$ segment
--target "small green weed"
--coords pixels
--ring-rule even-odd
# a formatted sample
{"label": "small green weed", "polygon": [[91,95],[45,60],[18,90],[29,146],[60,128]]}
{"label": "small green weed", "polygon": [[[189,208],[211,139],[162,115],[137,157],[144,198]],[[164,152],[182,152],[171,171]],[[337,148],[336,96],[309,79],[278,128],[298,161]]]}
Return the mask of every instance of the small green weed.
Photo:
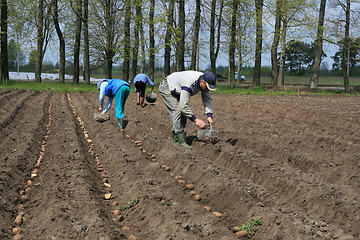
{"label": "small green weed", "polygon": [[33,184],[35,185],[33,186],[38,187],[42,185],[43,184],[38,182]]}
{"label": "small green weed", "polygon": [[181,204],[178,202],[169,202],[165,204],[168,206],[177,206]]}
{"label": "small green weed", "polygon": [[137,204],[138,204],[139,201],[138,198],[136,198],[132,199],[127,205],[120,205],[119,208],[120,211],[124,211],[131,208]]}
{"label": "small green weed", "polygon": [[260,216],[256,218],[253,218],[249,221],[240,225],[239,229],[247,231],[247,236],[249,237],[253,236],[258,229],[257,226],[262,225],[262,220],[261,222],[262,216]]}
{"label": "small green weed", "polygon": [[108,228],[115,232],[119,232],[119,229],[116,227],[112,225],[108,226]]}
{"label": "small green weed", "polygon": [[67,173],[68,176],[72,176],[78,174],[78,171],[74,171]]}

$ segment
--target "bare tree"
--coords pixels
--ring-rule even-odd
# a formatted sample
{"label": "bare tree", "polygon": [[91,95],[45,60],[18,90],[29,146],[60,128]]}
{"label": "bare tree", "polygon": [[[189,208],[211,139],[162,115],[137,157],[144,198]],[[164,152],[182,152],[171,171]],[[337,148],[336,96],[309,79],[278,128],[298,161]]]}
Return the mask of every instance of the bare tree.
{"label": "bare tree", "polygon": [[8,44],[7,43],[8,27],[7,23],[8,19],[8,9],[7,0],[1,0],[1,31],[0,35],[1,47],[1,55],[0,59],[1,63],[1,77],[2,81],[7,83],[9,79],[9,72],[8,53],[7,48]]}
{"label": "bare tree", "polygon": [[231,24],[230,33],[229,50],[229,54],[228,52],[229,58],[229,74],[228,76],[231,88],[235,88],[236,86],[236,81],[234,76],[235,70],[235,59],[236,39],[236,34],[237,28],[236,30],[237,22],[237,15],[238,7],[239,3],[238,0],[233,0],[231,4],[232,11]]}
{"label": "bare tree", "polygon": [[37,17],[37,47],[36,58],[37,58],[35,66],[35,81],[37,82],[41,82],[42,80],[41,78],[42,62],[44,54],[43,45],[44,47],[44,10],[45,12],[44,0],[39,0],[39,5]]}
{"label": "bare tree", "polygon": [[80,53],[81,39],[82,19],[82,0],[76,0],[76,2],[74,10],[76,16],[75,25],[76,26],[75,33],[74,49],[73,64],[73,82],[75,83],[79,83],[80,71]]}
{"label": "bare tree", "polygon": [[130,29],[131,9],[131,0],[125,0],[125,11],[124,30],[124,38],[123,43],[124,47],[123,74],[123,78],[125,81],[129,81],[130,60],[130,34]]}
{"label": "bare tree", "polygon": [[198,66],[197,62],[198,56],[198,50],[199,38],[200,26],[201,6],[201,0],[196,0],[196,8],[194,22],[194,28],[192,46],[191,59],[190,68],[194,70],[197,70]]}
{"label": "bare tree", "polygon": [[280,39],[281,25],[281,18],[282,14],[281,11],[282,0],[277,0],[276,3],[275,22],[274,36],[273,39],[271,50],[271,61],[272,73],[271,84],[274,88],[275,87],[278,76],[278,72],[279,68],[278,63],[278,47]]}
{"label": "bare tree", "polygon": [[149,27],[150,40],[149,61],[149,77],[152,79],[154,79],[154,74],[155,68],[154,63],[155,65],[155,35],[154,20],[155,4],[155,0],[151,0],[150,5],[150,17],[149,22],[150,20]]}
{"label": "bare tree", "polygon": [[184,60],[185,56],[185,4],[184,0],[178,0],[178,26],[175,31],[176,35],[176,61],[177,71],[181,71],[185,70]]}
{"label": "bare tree", "polygon": [[315,55],[313,64],[312,69],[312,73],[310,81],[310,88],[312,89],[317,88],[320,68],[321,59],[323,52],[323,48],[324,28],[324,23],[326,4],[326,0],[321,0],[319,11],[319,15],[318,24],[317,34],[315,42]]}
{"label": "bare tree", "polygon": [[261,58],[262,50],[263,36],[262,38],[263,30],[262,24],[263,6],[263,0],[255,0],[256,16],[256,41],[255,58],[255,62],[253,80],[253,84],[254,86],[258,86],[260,85],[261,67]]}
{"label": "bare tree", "polygon": [[351,0],[346,0],[346,6],[343,4],[341,4],[345,12],[346,17],[345,18],[345,29],[344,44],[342,50],[342,69],[343,77],[345,92],[349,92],[350,91],[349,82],[349,66],[350,46],[351,39],[350,38],[350,16],[351,4]]}
{"label": "bare tree", "polygon": [[165,40],[164,61],[164,75],[166,76],[170,74],[171,68],[171,37],[173,32],[173,28],[174,16],[173,17],[174,11],[174,1],[170,0],[168,3],[167,15],[166,28]]}
{"label": "bare tree", "polygon": [[[216,10],[217,2],[218,0],[211,0],[211,10],[210,15],[211,13],[210,26],[210,37],[209,35],[210,43],[209,49],[210,53],[210,70],[215,73],[216,73],[216,61],[219,53],[220,47],[221,25],[222,27],[222,14],[224,6],[224,2],[223,0],[219,0],[219,12],[218,16],[217,17]],[[217,26],[217,35],[216,32],[216,24]],[[216,23],[216,19],[218,19],[217,24]],[[214,42],[216,38],[217,42]]]}
{"label": "bare tree", "polygon": [[53,20],[55,28],[59,41],[59,81],[62,83],[66,82],[65,81],[65,40],[62,31],[60,27],[59,20],[59,13],[58,0],[53,0],[51,1],[53,12]]}
{"label": "bare tree", "polygon": [[84,51],[83,56],[83,77],[85,82],[89,84],[90,84],[90,52],[89,47],[90,49],[89,42],[89,21],[88,16],[89,16],[88,12],[89,4],[89,0],[84,0],[83,5],[83,40],[84,44],[83,47]]}
{"label": "bare tree", "polygon": [[132,51],[132,70],[131,79],[132,79],[136,76],[137,72],[138,58],[140,41],[139,36],[139,30],[142,24],[142,5],[141,0],[136,0],[138,1],[135,1],[135,13],[134,32],[134,37]]}

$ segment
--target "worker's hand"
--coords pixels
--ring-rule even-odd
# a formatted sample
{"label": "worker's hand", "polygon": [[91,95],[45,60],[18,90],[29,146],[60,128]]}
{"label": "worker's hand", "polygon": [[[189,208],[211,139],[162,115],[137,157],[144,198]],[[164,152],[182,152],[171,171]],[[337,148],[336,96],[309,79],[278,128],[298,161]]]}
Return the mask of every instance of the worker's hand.
{"label": "worker's hand", "polygon": [[102,110],[101,114],[105,114],[107,112],[103,111]]}
{"label": "worker's hand", "polygon": [[207,120],[209,123],[213,123],[213,118],[212,117],[208,117]]}
{"label": "worker's hand", "polygon": [[98,111],[101,112],[103,111],[103,108],[101,107],[99,107]]}
{"label": "worker's hand", "polygon": [[195,121],[196,125],[202,129],[206,127],[206,125],[204,121],[200,119],[195,119]]}

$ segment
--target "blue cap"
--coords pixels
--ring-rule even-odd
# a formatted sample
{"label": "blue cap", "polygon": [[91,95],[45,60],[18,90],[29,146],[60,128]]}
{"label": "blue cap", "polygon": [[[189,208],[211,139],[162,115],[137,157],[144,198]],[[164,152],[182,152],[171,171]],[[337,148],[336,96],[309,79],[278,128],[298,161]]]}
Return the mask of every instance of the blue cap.
{"label": "blue cap", "polygon": [[216,78],[214,74],[215,73],[213,73],[209,71],[205,71],[203,75],[203,79],[206,83],[208,90],[212,91],[216,90]]}

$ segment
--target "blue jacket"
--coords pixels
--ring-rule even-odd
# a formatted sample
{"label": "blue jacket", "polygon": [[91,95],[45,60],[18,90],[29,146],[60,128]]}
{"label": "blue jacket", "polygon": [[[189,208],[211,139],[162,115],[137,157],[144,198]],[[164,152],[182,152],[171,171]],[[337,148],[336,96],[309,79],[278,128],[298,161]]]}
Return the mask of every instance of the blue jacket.
{"label": "blue jacket", "polygon": [[107,79],[105,80],[109,83],[108,84],[105,89],[105,95],[109,97],[114,97],[121,86],[126,85],[130,87],[130,84],[127,82],[123,80],[119,79]]}
{"label": "blue jacket", "polygon": [[100,80],[97,84],[98,88],[100,91],[99,97],[100,107],[103,108],[104,99],[105,95],[108,96],[108,101],[107,105],[103,111],[103,113],[106,113],[110,108],[112,104],[113,99],[115,96],[117,92],[122,86],[126,85],[130,87],[130,84],[127,82],[123,80],[119,79],[103,79],[105,80]]}
{"label": "blue jacket", "polygon": [[134,84],[138,81],[142,81],[142,82],[150,84],[152,86],[156,85],[154,83],[146,74],[140,73],[141,74],[137,74],[134,79]]}

